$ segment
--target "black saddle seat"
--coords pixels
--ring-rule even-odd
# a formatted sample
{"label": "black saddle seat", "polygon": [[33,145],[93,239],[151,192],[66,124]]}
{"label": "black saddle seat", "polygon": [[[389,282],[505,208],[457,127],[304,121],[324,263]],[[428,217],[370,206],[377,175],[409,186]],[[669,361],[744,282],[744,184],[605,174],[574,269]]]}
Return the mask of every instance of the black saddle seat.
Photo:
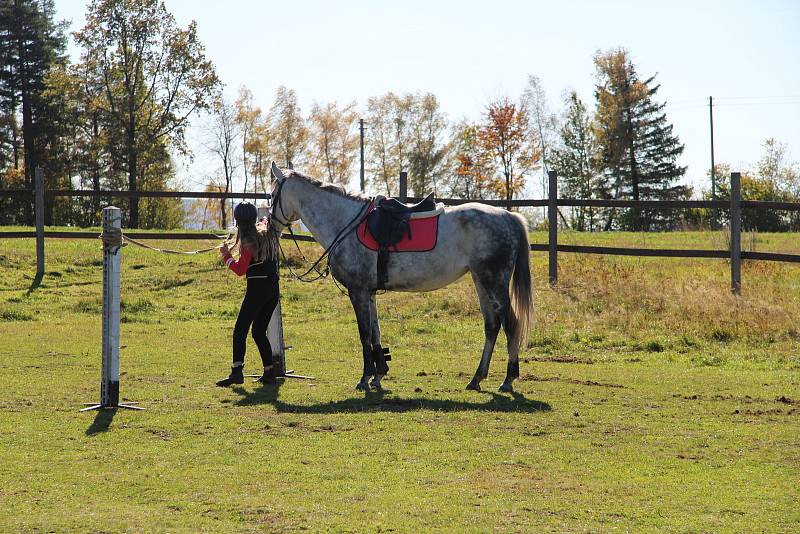
{"label": "black saddle seat", "polygon": [[436,205],[433,193],[429,193],[426,197],[419,202],[414,204],[406,204],[401,202],[395,198],[383,198],[378,205],[380,208],[393,213],[414,213],[432,211],[436,209]]}

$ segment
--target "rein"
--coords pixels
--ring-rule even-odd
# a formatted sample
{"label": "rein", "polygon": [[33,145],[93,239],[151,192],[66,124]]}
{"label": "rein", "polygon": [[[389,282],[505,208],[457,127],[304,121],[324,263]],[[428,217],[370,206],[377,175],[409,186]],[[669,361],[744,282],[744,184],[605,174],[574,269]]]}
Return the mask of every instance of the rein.
{"label": "rein", "polygon": [[[365,204],[358,212],[342,229],[335,237],[330,245],[324,250],[322,254],[307,271],[302,274],[298,275],[291,266],[279,241],[279,248],[285,263],[289,269],[290,272],[298,281],[310,283],[326,277],[330,274],[330,255],[344,240],[347,236],[357,228],[357,224],[353,223],[359,223],[369,206],[369,204]],[[293,242],[304,261],[307,261],[300,248],[290,222],[285,221],[286,217],[282,207],[281,198],[281,194],[285,179],[279,183],[277,190],[273,196],[273,204],[270,217],[287,228]],[[320,271],[318,267],[326,257],[328,261],[324,269]],[[276,206],[284,220],[282,222],[276,215]],[[306,278],[312,271],[316,272],[316,276],[312,278]]]}

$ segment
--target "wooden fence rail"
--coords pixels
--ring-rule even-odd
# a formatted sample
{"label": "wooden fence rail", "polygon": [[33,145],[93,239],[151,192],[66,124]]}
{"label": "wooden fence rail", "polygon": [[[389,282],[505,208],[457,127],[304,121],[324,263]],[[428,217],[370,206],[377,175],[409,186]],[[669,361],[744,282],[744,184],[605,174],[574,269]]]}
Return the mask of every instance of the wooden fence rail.
{"label": "wooden fence rail", "polygon": [[[188,232],[147,232],[125,231],[124,236],[139,240],[220,240],[219,234],[210,233]],[[81,231],[44,231],[44,238],[93,239],[99,238],[99,232]],[[7,238],[33,238],[37,237],[37,231],[0,231],[0,239]],[[306,242],[316,242],[312,236],[303,234],[295,234],[296,240]],[[291,239],[290,235],[286,234],[281,237],[284,239]]]}
{"label": "wooden fence rail", "polygon": [[[44,197],[53,197],[152,198],[196,198],[219,199],[255,199],[266,200],[270,199],[270,193],[229,193],[219,192],[141,191],[109,190],[105,191],[85,190],[44,190]],[[689,200],[673,201],[582,199],[556,198],[557,207],[637,208],[654,209],[730,209],[730,202],[725,200]],[[512,200],[437,198],[437,201],[449,206],[455,206],[473,202],[500,207],[548,207],[550,199],[516,199]],[[764,209],[790,211],[800,211],[800,202],[789,202],[740,200],[741,208],[754,209]],[[0,189],[0,198],[29,199],[35,197],[35,191],[24,189]],[[407,202],[419,202],[423,197],[407,197]]]}
{"label": "wooden fence rail", "polygon": [[[197,198],[220,199],[238,199],[242,198],[263,199],[271,198],[270,193],[222,192],[195,191],[191,192],[171,191],[145,191],[109,190],[45,190],[44,195],[48,197],[91,197],[114,198]],[[35,191],[24,189],[9,189],[0,191],[0,197],[27,199],[34,195]]]}
{"label": "wooden fence rail", "polygon": [[[507,208],[532,207],[547,207],[548,229],[548,244],[530,244],[531,251],[547,252],[549,280],[553,286],[558,283],[558,252],[572,253],[650,257],[712,258],[729,258],[731,268],[731,290],[738,295],[741,290],[741,259],[800,263],[800,254],[741,251],[741,209],[800,211],[800,203],[741,200],[740,173],[731,173],[730,200],[649,201],[589,199],[558,199],[557,174],[553,170],[549,174],[548,199],[508,200],[478,200],[443,198],[437,201],[452,206],[475,202]],[[618,247],[567,245],[558,243],[558,207],[570,207],[575,206],[609,208],[679,209],[728,209],[730,214],[730,250],[624,248]],[[49,238],[97,238],[97,232],[78,231],[74,232],[44,231],[43,211],[44,197],[83,197],[128,198],[137,197],[234,199],[238,198],[269,199],[270,193],[249,193],[149,191],[44,190],[42,172],[37,168],[35,190],[18,189],[12,190],[0,190],[0,198],[35,199],[36,231],[0,231],[0,238],[37,238],[37,279],[44,274],[44,239]],[[208,233],[180,232],[150,232],[128,231],[124,234],[136,240],[152,239],[167,240],[216,240],[219,236]],[[410,202],[416,202],[422,198],[406,197],[407,174],[401,173],[401,197]],[[314,242],[313,237],[306,235],[296,235],[298,241]],[[292,238],[284,234],[283,239]]]}

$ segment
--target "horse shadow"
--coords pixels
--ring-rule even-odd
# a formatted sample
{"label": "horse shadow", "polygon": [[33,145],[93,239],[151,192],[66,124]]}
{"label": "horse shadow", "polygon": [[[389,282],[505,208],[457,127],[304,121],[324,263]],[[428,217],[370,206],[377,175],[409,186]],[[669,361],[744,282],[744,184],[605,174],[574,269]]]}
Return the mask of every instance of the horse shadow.
{"label": "horse shadow", "polygon": [[241,397],[232,403],[237,406],[251,406],[271,403],[279,413],[317,414],[361,413],[392,412],[399,413],[424,410],[444,412],[472,411],[493,412],[516,412],[523,413],[546,412],[553,408],[546,402],[527,398],[523,394],[515,392],[509,395],[492,392],[475,393],[489,398],[484,401],[466,401],[419,397],[400,397],[385,391],[372,391],[340,400],[313,404],[296,404],[288,403],[280,399],[279,391],[284,380],[279,380],[277,384],[263,386],[251,391],[239,386],[231,389]]}

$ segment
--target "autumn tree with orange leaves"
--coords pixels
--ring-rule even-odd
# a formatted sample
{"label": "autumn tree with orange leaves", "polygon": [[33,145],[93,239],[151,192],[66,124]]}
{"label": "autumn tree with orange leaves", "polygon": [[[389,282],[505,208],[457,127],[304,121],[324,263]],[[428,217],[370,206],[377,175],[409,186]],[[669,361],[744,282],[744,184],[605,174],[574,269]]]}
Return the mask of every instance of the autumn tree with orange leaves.
{"label": "autumn tree with orange leaves", "polygon": [[511,200],[515,195],[523,190],[528,173],[538,168],[536,163],[540,158],[540,151],[537,147],[534,133],[529,126],[528,118],[524,106],[515,104],[506,97],[489,103],[478,131],[478,139],[481,146],[491,158],[497,170],[493,187],[504,199]]}
{"label": "autumn tree with orange leaves", "polygon": [[493,164],[491,155],[482,147],[478,137],[479,125],[464,122],[456,126],[451,143],[453,147],[452,156],[450,165],[453,173],[449,189],[450,195],[456,198],[471,199],[488,199],[497,196],[495,185],[496,173]]}

